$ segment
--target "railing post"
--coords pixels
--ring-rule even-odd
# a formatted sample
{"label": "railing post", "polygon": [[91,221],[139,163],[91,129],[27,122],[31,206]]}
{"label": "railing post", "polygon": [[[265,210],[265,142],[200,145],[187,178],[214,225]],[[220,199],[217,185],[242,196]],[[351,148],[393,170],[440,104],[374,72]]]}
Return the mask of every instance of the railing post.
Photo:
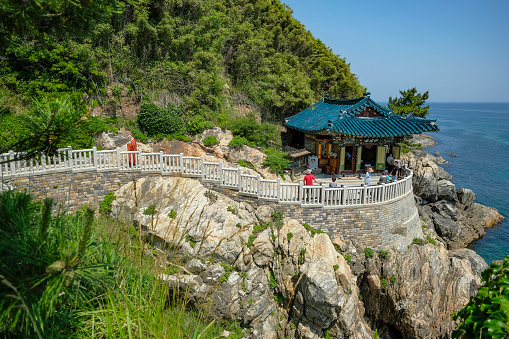
{"label": "railing post", "polygon": [[257,176],[257,197],[260,198],[261,184],[261,177],[259,173]]}
{"label": "railing post", "polygon": [[242,174],[242,170],[240,167],[238,170],[238,190],[241,191],[241,182]]}
{"label": "railing post", "polygon": [[325,189],[323,185],[320,185],[321,189],[321,202],[324,207],[325,205]]}
{"label": "railing post", "polygon": [[184,173],[184,168],[183,153],[180,153],[180,172],[183,173]]}
{"label": "railing post", "polygon": [[14,153],[11,149],[9,152],[9,157],[11,170],[11,174],[14,175],[15,175],[16,170],[15,161],[13,161],[14,157]]}
{"label": "railing post", "polygon": [[360,185],[363,187],[362,202],[364,204],[368,203],[367,202],[367,186],[363,184]]}
{"label": "railing post", "polygon": [[138,151],[138,164],[139,166],[137,167],[141,170],[143,167],[142,162],[143,158],[142,157],[142,153],[143,153],[141,149],[139,150]]}
{"label": "railing post", "polygon": [[65,155],[66,157],[66,161],[65,163],[67,167],[72,168],[72,148],[71,146],[67,146]]}
{"label": "railing post", "polygon": [[95,146],[93,146],[93,155],[94,167],[97,171],[98,167],[97,150],[97,147]]}
{"label": "railing post", "polygon": [[163,153],[163,151],[160,151],[159,154],[159,164],[161,172],[162,175],[164,172]]}
{"label": "railing post", "polygon": [[386,192],[386,184],[384,183],[382,183],[382,187],[381,200],[382,202],[386,201],[385,190]]}
{"label": "railing post", "polygon": [[47,167],[46,169],[46,158],[44,153],[42,153],[41,156],[41,160],[42,170],[45,171],[46,171]]}
{"label": "railing post", "polygon": [[220,162],[219,165],[219,182],[220,186],[223,185],[223,162]]}
{"label": "railing post", "polygon": [[200,159],[200,163],[201,179],[203,180],[205,176],[204,165],[204,156],[201,156]]}
{"label": "railing post", "polygon": [[341,201],[341,205],[345,206],[346,204],[346,194],[347,190],[345,186],[343,185],[341,185],[341,190],[342,194]]}
{"label": "railing post", "polygon": [[276,195],[275,199],[276,197],[277,201],[279,201],[280,193],[281,182],[279,181],[281,180],[278,176],[277,181],[276,191]]}
{"label": "railing post", "polygon": [[117,169],[121,169],[122,168],[121,163],[121,152],[119,147],[117,147],[116,150],[116,155],[117,159],[116,163]]}
{"label": "railing post", "polygon": [[299,184],[299,203],[302,204],[304,195],[303,188],[303,181],[300,181]]}

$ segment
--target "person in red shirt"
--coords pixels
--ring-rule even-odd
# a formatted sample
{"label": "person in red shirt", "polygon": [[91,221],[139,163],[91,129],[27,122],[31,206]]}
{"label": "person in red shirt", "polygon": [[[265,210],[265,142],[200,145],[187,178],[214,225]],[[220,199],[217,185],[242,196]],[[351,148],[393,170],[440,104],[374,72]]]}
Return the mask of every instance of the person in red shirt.
{"label": "person in red shirt", "polygon": [[[130,140],[127,144],[127,151],[137,151],[137,144],[135,140],[131,134],[130,139]],[[129,164],[130,166],[137,163],[137,156],[133,154],[129,154],[128,157]]]}
{"label": "person in red shirt", "polygon": [[304,185],[313,185],[313,180],[317,185],[318,183],[313,174],[311,169],[309,169],[305,171],[306,176],[305,174],[303,181],[304,181]]}

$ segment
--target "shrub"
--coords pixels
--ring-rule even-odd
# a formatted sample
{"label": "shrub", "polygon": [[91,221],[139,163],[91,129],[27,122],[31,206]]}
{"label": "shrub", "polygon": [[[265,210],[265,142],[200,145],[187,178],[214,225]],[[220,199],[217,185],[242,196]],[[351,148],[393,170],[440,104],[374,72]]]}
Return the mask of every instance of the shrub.
{"label": "shrub", "polygon": [[145,209],[143,213],[145,215],[152,215],[156,213],[155,205],[151,205]]}
{"label": "shrub", "polygon": [[388,257],[388,252],[382,250],[382,251],[379,252],[379,256],[382,258],[384,258],[384,259]]}
{"label": "shrub", "polygon": [[310,232],[311,232],[311,236],[314,237],[315,234],[320,234],[325,232],[321,231],[323,230],[315,229],[308,224],[306,223],[304,223],[303,226],[304,228]]}
{"label": "shrub", "polygon": [[116,197],[113,192],[110,191],[105,197],[101,203],[100,204],[99,208],[99,212],[105,214],[109,214],[111,211],[111,207],[112,203]]}
{"label": "shrub", "polygon": [[345,253],[344,258],[349,264],[351,261],[351,255],[347,254],[346,255]]}
{"label": "shrub", "polygon": [[141,128],[150,136],[154,136],[158,134],[163,134],[165,135],[174,133],[179,131],[184,127],[184,123],[181,118],[183,114],[183,110],[181,106],[174,106],[170,104],[167,108],[163,108],[156,106],[153,102],[144,101],[141,106],[140,112],[137,114],[136,120]]}
{"label": "shrub", "polygon": [[239,147],[243,145],[250,145],[251,143],[246,138],[238,136],[234,136],[230,142],[229,141],[229,146],[232,147]]}
{"label": "shrub", "polygon": [[503,260],[501,265],[497,263],[493,262],[487,269],[482,272],[481,286],[476,295],[471,297],[469,302],[463,309],[452,315],[453,321],[459,321],[458,327],[452,334],[453,338],[509,338],[509,312],[509,254]]}
{"label": "shrub", "polygon": [[427,236],[426,241],[429,243],[434,244],[432,245],[438,246],[438,243],[428,235]]}
{"label": "shrub", "polygon": [[234,136],[239,136],[245,138],[250,142],[257,146],[268,146],[269,141],[274,141],[280,138],[277,125],[266,123],[259,124],[256,120],[255,114],[251,114],[247,117],[235,120],[228,124],[228,128],[230,129]]}
{"label": "shrub", "polygon": [[333,268],[335,272],[339,267],[338,265],[334,265]]}
{"label": "shrub", "polygon": [[285,153],[275,151],[270,154],[266,156],[265,160],[262,163],[263,166],[265,166],[269,167],[270,171],[275,172],[279,172],[284,169],[288,167],[291,163],[292,162],[284,157]]}
{"label": "shrub", "polygon": [[275,279],[274,275],[272,271],[270,271],[270,279],[269,284],[271,289],[273,289],[277,287],[278,285],[277,281]]}
{"label": "shrub", "polygon": [[268,223],[266,224],[257,225],[253,226],[253,233],[256,234],[257,234],[263,231],[269,227],[271,225]]}
{"label": "shrub", "polygon": [[293,233],[289,232],[288,234],[287,232],[287,236],[288,244],[290,242],[293,236]]}
{"label": "shrub", "polygon": [[391,276],[390,279],[390,284],[393,285],[394,285],[397,279],[395,276]]}
{"label": "shrub", "polygon": [[219,142],[215,136],[208,136],[203,140],[203,144],[208,147],[209,146],[211,146],[219,144]]}
{"label": "shrub", "polygon": [[385,278],[381,278],[380,282],[383,290],[384,289],[387,287],[387,282]]}
{"label": "shrub", "polygon": [[169,219],[170,218],[174,218],[175,217],[177,213],[172,209],[168,214]]}
{"label": "shrub", "polygon": [[414,238],[412,242],[413,244],[417,244],[421,245],[425,243],[424,242],[423,240],[418,238]]}
{"label": "shrub", "polygon": [[374,254],[374,251],[373,250],[369,248],[365,248],[364,253],[367,259],[368,258],[373,258]]}
{"label": "shrub", "polygon": [[245,161],[241,159],[240,158],[237,162],[238,165],[249,168],[255,171],[256,171],[256,169],[253,164],[247,161]]}
{"label": "shrub", "polygon": [[251,234],[248,239],[248,241],[246,245],[249,248],[251,248],[254,241],[256,237],[255,235]]}

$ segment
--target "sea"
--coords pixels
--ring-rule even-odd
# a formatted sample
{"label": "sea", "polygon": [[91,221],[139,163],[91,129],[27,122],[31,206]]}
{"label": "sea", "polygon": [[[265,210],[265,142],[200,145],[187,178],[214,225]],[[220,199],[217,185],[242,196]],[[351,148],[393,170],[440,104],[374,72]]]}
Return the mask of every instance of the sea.
{"label": "sea", "polygon": [[451,163],[440,165],[454,177],[450,181],[455,184],[457,189],[462,187],[471,189],[475,194],[477,203],[496,208],[506,218],[494,227],[486,230],[486,234],[480,239],[468,246],[479,254],[489,264],[494,260],[500,260],[509,254],[509,103],[429,103],[430,107],[428,118],[437,120],[436,125],[440,128],[439,132],[429,133],[438,144],[425,150],[430,153],[439,152],[442,157]]}

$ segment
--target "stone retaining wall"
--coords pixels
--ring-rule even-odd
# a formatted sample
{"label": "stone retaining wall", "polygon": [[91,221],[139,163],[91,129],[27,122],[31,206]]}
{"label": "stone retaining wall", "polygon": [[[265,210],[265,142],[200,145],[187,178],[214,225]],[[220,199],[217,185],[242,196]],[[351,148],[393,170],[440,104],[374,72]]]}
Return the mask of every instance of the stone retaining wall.
{"label": "stone retaining wall", "polygon": [[378,251],[394,248],[401,250],[407,247],[414,239],[423,237],[422,229],[412,192],[390,202],[364,206],[357,206],[349,208],[326,209],[322,208],[303,208],[297,205],[286,205],[273,202],[262,201],[256,198],[240,194],[235,190],[222,188],[209,184],[204,184],[210,189],[224,194],[239,202],[245,202],[257,207],[264,205],[268,205],[281,212],[285,216],[308,224],[314,228],[326,232],[333,237],[340,236],[344,239],[352,239],[363,248],[368,247]]}
{"label": "stone retaining wall", "polygon": [[[297,205],[288,205],[262,200],[255,197],[239,194],[238,190],[229,189],[208,183],[203,184],[210,189],[224,194],[239,202],[245,202],[257,207],[263,205],[268,205],[281,212],[286,216],[308,224],[314,228],[322,230],[328,233],[333,237],[341,235],[345,239],[352,239],[362,247],[368,247],[378,250],[393,248],[402,249],[412,242],[413,238],[422,238],[423,236],[417,210],[415,206],[412,191],[397,199],[390,202],[333,209],[315,208],[303,208]],[[160,176],[160,173],[149,173],[137,171],[120,172],[115,171],[101,171],[79,172],[67,171],[12,178],[9,183],[21,189],[25,188],[38,199],[50,197],[59,203],[55,207],[61,206],[69,211],[74,211],[82,207],[86,204],[97,208],[106,195],[111,191],[115,191],[130,181],[149,176]]]}

